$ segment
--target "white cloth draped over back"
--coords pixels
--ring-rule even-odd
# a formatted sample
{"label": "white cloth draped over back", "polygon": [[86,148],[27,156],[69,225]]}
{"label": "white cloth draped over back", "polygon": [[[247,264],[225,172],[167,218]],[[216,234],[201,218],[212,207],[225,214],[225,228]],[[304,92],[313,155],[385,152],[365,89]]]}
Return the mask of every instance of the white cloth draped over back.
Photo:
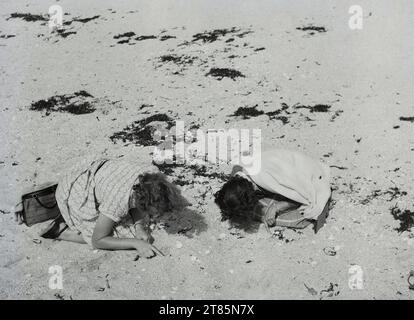
{"label": "white cloth draped over back", "polygon": [[249,175],[252,181],[260,187],[270,192],[279,194],[285,197],[302,204],[304,218],[311,219],[317,219],[324,209],[331,195],[330,182],[330,171],[329,167],[321,162],[299,152],[281,149],[274,149],[261,152],[261,165],[258,174],[250,174],[248,165],[243,167],[244,171]]}

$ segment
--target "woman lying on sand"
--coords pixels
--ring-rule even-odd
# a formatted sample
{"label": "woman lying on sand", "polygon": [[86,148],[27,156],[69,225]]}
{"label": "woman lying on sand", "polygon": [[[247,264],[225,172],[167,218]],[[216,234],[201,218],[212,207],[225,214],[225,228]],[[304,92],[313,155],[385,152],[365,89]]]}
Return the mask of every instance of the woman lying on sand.
{"label": "woman lying on sand", "polygon": [[155,219],[168,211],[183,209],[188,203],[181,195],[177,187],[168,181],[165,175],[159,172],[155,166],[140,166],[133,162],[121,159],[107,160],[102,159],[77,166],[64,176],[56,191],[56,198],[61,214],[42,234],[43,237],[80,243],[86,243],[98,249],[114,250],[133,249],[137,250],[140,257],[151,257],[160,252],[152,245],[153,240],[149,232],[148,225],[151,219]]}
{"label": "woman lying on sand", "polygon": [[[223,220],[228,220],[235,226],[248,225],[256,221],[261,221],[265,223],[266,227],[278,225],[278,219],[284,213],[291,212],[284,215],[284,222],[291,218],[293,227],[302,228],[306,226],[311,222],[315,222],[315,233],[324,224],[328,209],[328,203],[331,193],[329,179],[330,171],[328,166],[300,153],[287,150],[274,149],[261,153],[260,168],[258,174],[249,174],[249,166],[233,166],[231,177],[215,195],[215,200],[221,210]],[[283,222],[279,225],[289,225],[289,223],[285,224]]]}

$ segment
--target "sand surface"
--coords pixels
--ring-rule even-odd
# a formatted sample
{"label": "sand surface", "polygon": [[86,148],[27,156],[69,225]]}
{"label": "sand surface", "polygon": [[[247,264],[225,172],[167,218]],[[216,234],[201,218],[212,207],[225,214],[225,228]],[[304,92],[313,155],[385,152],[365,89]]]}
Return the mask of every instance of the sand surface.
{"label": "sand surface", "polygon": [[[58,1],[66,14],[63,21],[100,16],[90,21],[75,21],[65,26],[67,34],[51,33],[47,23],[8,18],[14,12],[46,15],[52,2],[43,0],[0,2],[0,224],[0,298],[5,299],[260,299],[414,299],[414,290],[409,290],[407,279],[409,272],[414,269],[414,235],[411,227],[399,232],[400,222],[391,215],[391,208],[414,211],[413,161],[414,155],[414,124],[399,117],[414,117],[414,5],[412,1],[359,1],[364,13],[363,30],[350,30],[348,9],[355,1],[132,1],[89,0],[85,1]],[[262,130],[263,146],[300,150],[332,166],[333,206],[326,224],[316,236],[310,228],[301,231],[275,230],[271,237],[262,225],[257,232],[249,233],[229,228],[228,222],[222,222],[212,195],[223,182],[218,178],[198,176],[186,167],[174,169],[170,177],[184,181],[182,191],[194,205],[183,217],[161,224],[154,230],[155,244],[166,253],[166,257],[134,261],[135,253],[94,251],[86,246],[38,239],[39,224],[31,228],[15,224],[11,210],[23,189],[58,179],[63,170],[85,156],[132,156],[142,161],[151,161],[152,146],[140,146],[133,141],[111,140],[111,136],[136,121],[160,112],[203,130],[225,128],[258,128]],[[57,95],[69,95],[81,90],[88,92],[96,111],[86,114],[30,110],[31,103]],[[63,290],[50,290],[48,268],[54,265],[63,267]],[[359,265],[363,271],[363,288],[355,291],[349,287],[349,267]],[[232,31],[211,42],[193,41],[194,34],[224,28]],[[212,68],[229,68],[239,71],[244,77],[222,79],[206,75]],[[240,107],[254,107],[264,113],[250,117],[230,117]],[[124,43],[116,35],[133,31],[137,37],[154,35],[154,39],[130,40]],[[319,104],[330,105],[326,113],[299,107]],[[296,30],[311,24],[324,27],[326,32]],[[161,62],[160,57],[165,54],[185,59]],[[327,255],[327,248],[333,249],[336,255]],[[286,106],[279,114],[270,113]]]}

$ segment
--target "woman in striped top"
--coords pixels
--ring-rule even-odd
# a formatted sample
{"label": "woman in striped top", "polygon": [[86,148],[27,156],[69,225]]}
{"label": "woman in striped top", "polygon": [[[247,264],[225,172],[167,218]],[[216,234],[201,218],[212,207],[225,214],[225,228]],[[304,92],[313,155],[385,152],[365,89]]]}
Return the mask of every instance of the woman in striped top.
{"label": "woman in striped top", "polygon": [[122,159],[101,159],[80,164],[70,170],[59,183],[56,192],[56,198],[61,215],[42,233],[42,237],[88,244],[94,248],[109,250],[116,250],[135,249],[141,257],[150,257],[157,254],[157,249],[152,245],[153,239],[149,233],[148,224],[151,219],[155,219],[164,213],[169,211],[180,210],[189,205],[176,186],[171,183],[155,166],[138,164],[134,161],[127,160]]}

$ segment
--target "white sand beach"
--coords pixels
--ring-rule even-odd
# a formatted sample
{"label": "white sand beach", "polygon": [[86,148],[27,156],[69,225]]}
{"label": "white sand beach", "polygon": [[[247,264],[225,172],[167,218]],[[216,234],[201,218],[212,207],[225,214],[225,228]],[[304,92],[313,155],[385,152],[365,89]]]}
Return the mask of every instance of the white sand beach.
{"label": "white sand beach", "polygon": [[[0,7],[0,299],[414,299],[414,290],[409,289],[407,278],[414,265],[414,163],[414,3],[410,1],[359,1],[363,14],[363,29],[352,30],[348,24],[351,15],[348,11],[355,1],[219,0],[88,1],[3,0]],[[222,221],[213,195],[224,182],[210,170],[203,177],[184,165],[169,172],[171,180],[179,180],[183,193],[193,205],[185,215],[157,226],[153,233],[157,245],[167,256],[135,261],[133,251],[116,252],[92,250],[87,246],[38,238],[44,223],[30,227],[15,224],[12,208],[24,189],[59,179],[64,169],[85,157],[130,156],[145,162],[150,161],[154,145],[143,146],[131,136],[124,141],[116,136],[135,122],[160,113],[202,130],[238,128],[261,129],[263,149],[272,147],[299,150],[331,166],[333,202],[326,224],[316,235],[311,228],[299,230],[276,228],[272,237],[262,225],[256,232],[243,232]],[[83,115],[64,110],[31,110],[35,102],[58,96],[68,96],[88,102],[93,108]],[[55,3],[63,8],[64,30],[52,33],[47,20],[20,17],[12,13],[47,16],[49,7]],[[55,265],[63,267],[63,290],[49,289],[49,267]],[[363,287],[356,289],[349,285],[352,266],[359,266],[363,272]],[[237,71],[233,78],[214,76],[213,67]],[[231,116],[241,107],[260,111],[250,116]],[[220,166],[218,173],[229,173],[230,166]],[[195,35],[210,31],[208,40]],[[316,30],[299,29],[310,26],[324,27]],[[311,109],[319,105],[325,106],[324,110]]]}

